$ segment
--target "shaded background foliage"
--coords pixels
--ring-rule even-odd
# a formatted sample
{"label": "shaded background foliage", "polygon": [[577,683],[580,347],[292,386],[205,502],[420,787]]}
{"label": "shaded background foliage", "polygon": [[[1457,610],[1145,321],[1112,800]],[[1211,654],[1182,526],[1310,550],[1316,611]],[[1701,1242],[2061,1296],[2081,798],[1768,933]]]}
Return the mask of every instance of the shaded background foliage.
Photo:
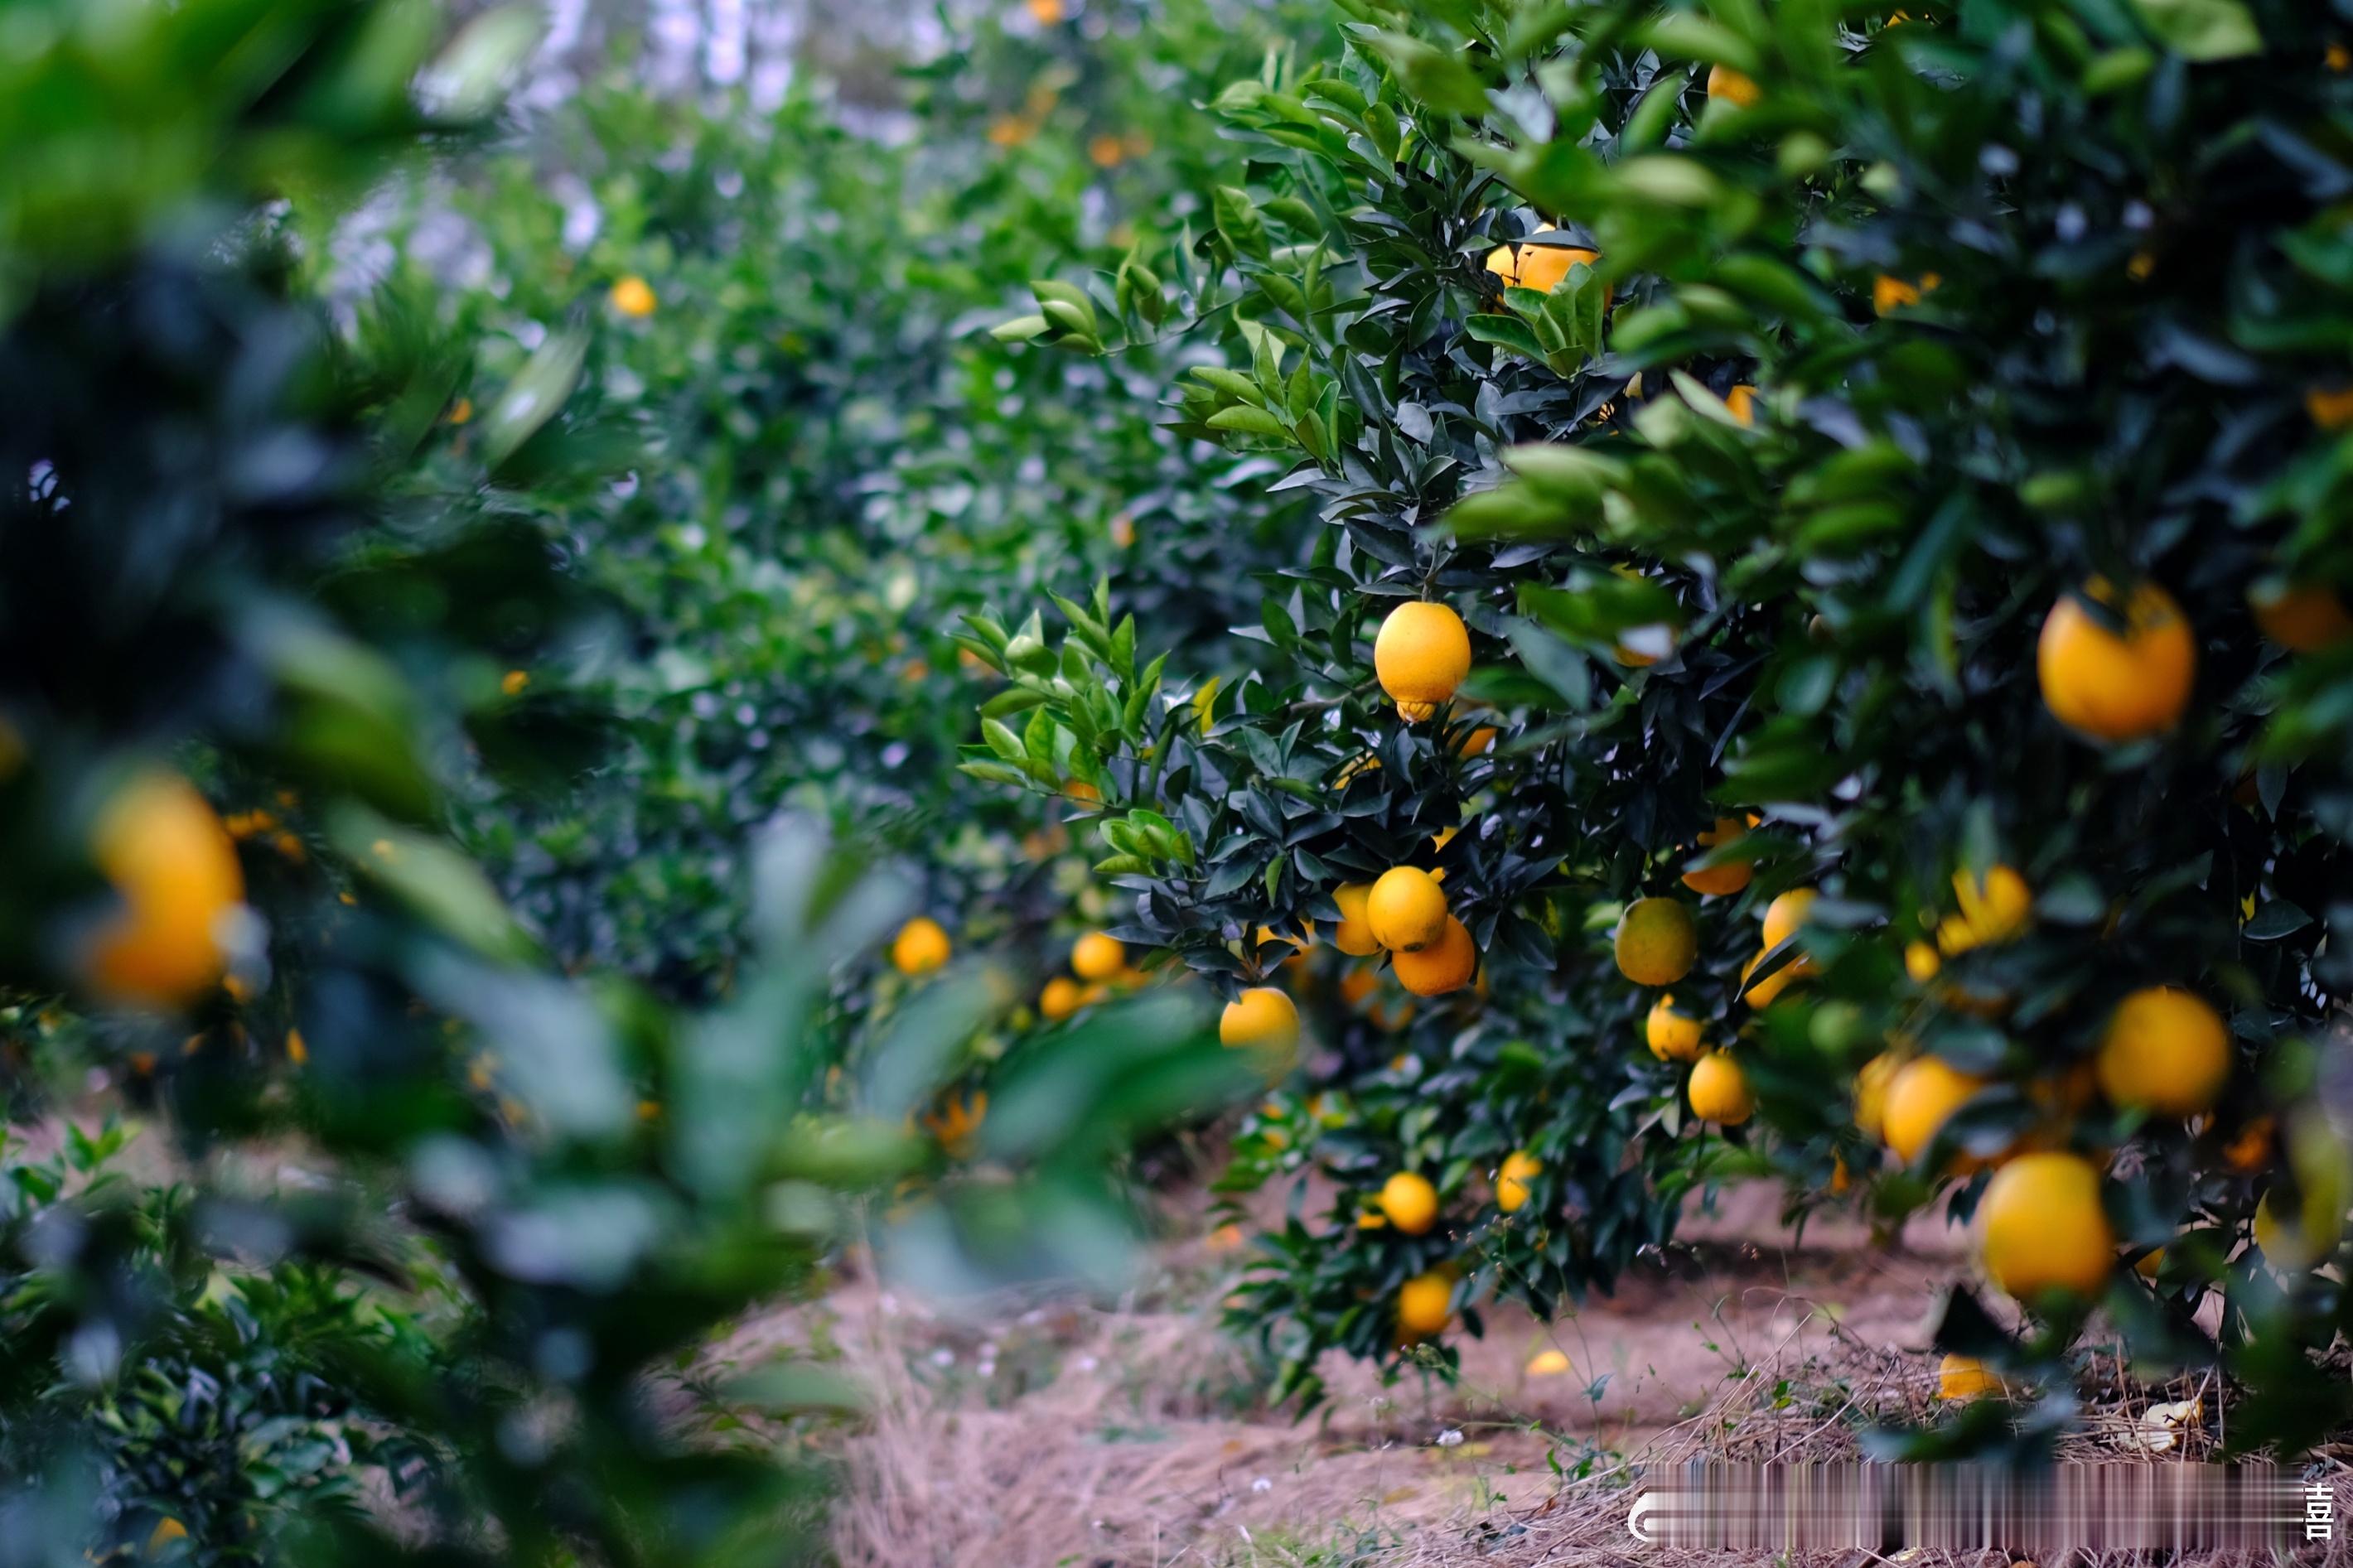
{"label": "shaded background foliage", "polygon": [[[1023,355],[978,331],[1038,271],[1103,265],[1181,235],[1221,145],[1192,101],[1282,42],[1278,16],[1191,4],[1141,14],[1113,6],[1103,38],[1063,26],[1016,38],[984,19],[919,75],[891,142],[848,131],[807,94],[764,116],[730,94],[705,107],[608,79],[450,197],[487,253],[471,305],[495,341],[575,317],[622,276],[649,279],[660,307],[596,335],[578,405],[633,444],[628,479],[554,519],[587,579],[611,596],[615,624],[577,657],[577,679],[612,692],[631,743],[586,794],[485,824],[484,837],[522,905],[569,956],[615,959],[674,994],[705,991],[736,955],[744,828],[787,796],[878,842],[925,851],[941,913],[999,901],[1006,929],[1039,926],[1071,889],[1015,872],[1008,850],[1044,819],[970,785],[946,765],[988,680],[945,640],[958,613],[1050,589],[1076,595],[1113,571],[1173,641],[1198,643],[1253,609],[1233,589],[1235,562],[1282,551],[1295,529],[1261,494],[1271,464],[1220,459],[1159,428],[1158,395],[1183,347],[1103,360]],[[580,185],[569,203],[550,197],[553,171]]]}

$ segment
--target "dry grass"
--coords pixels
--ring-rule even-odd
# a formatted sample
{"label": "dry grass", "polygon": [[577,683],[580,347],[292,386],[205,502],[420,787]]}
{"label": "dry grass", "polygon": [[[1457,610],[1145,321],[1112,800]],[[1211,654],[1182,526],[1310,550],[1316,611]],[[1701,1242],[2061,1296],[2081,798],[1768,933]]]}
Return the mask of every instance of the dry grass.
{"label": "dry grass", "polygon": [[[1848,1235],[1802,1255],[1721,1236],[1678,1265],[1630,1280],[1615,1300],[1547,1328],[1493,1312],[1487,1340],[1467,1343],[1462,1385],[1383,1384],[1359,1370],[1332,1366],[1334,1401],[1306,1423],[1264,1407],[1262,1371],[1216,1334],[1213,1311],[1232,1261],[1195,1244],[1166,1249],[1150,1289],[1121,1303],[1022,1302],[983,1320],[945,1318],[863,1288],[829,1302],[829,1330],[849,1366],[875,1394],[872,1418],[846,1441],[832,1547],[843,1568],[1619,1568],[1767,1561],[1767,1554],[1695,1553],[1639,1545],[1626,1531],[1634,1484],[1698,1458],[1758,1461],[1853,1458],[1867,1426],[1933,1413],[1934,1359],[1924,1354],[1926,1309],[1950,1258],[1885,1254]],[[2068,1457],[2143,1457],[2151,1405],[2213,1396],[2195,1382],[2143,1387],[2115,1368],[2094,1369],[2102,1394]],[[1531,1349],[1550,1342],[1568,1352],[1574,1376],[1533,1383],[1519,1371]],[[2204,1457],[2219,1435],[2211,1416],[2176,1433],[2176,1454]],[[1951,1563],[2002,1568],[2007,1560],[1905,1552],[1896,1568]],[[1852,1552],[1791,1558],[1808,1568],[1865,1568],[1873,1554]],[[2353,1501],[2353,1473],[2332,1460],[2340,1501]],[[2348,1560],[2341,1542],[2309,1559],[2336,1568]]]}

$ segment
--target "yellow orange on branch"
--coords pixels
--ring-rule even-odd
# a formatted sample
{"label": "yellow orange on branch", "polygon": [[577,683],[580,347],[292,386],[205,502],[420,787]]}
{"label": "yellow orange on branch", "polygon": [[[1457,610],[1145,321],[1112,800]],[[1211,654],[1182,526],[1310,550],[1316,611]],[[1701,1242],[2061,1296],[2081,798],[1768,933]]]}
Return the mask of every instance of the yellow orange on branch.
{"label": "yellow orange on branch", "polygon": [[1880,1110],[1881,1132],[1887,1146],[1907,1164],[1916,1161],[1952,1114],[1986,1087],[1986,1079],[1961,1071],[1940,1057],[1923,1056],[1903,1065],[1888,1078]]}
{"label": "yellow orange on branch", "polygon": [[1689,908],[1673,899],[1653,897],[1637,900],[1623,911],[1613,942],[1615,961],[1621,973],[1639,985],[1670,985],[1681,980],[1691,969],[1697,956],[1697,928]]}
{"label": "yellow orange on branch", "polygon": [[1983,1226],[1979,1252],[1990,1281],[2011,1297],[2028,1301],[2048,1291],[2064,1291],[2086,1299],[2096,1296],[2116,1262],[2116,1243],[2102,1203],[2100,1171],[2087,1160],[2073,1153],[2051,1152],[2021,1154],[1997,1171],[1988,1184],[1978,1211]]}
{"label": "yellow orange on branch", "polygon": [[2220,1096],[2232,1063],[2228,1028],[2219,1013],[2198,994],[2175,987],[2158,986],[2135,991],[2118,1005],[2105,1027],[2095,1060],[2100,1089],[2114,1105],[2179,1118],[2212,1109]]}
{"label": "yellow orange on branch", "polygon": [[[1681,878],[1686,887],[1704,896],[1728,896],[1744,890],[1753,879],[1754,868],[1748,861],[1741,860],[1685,871]],[[1718,817],[1712,829],[1700,832],[1696,838],[1702,849],[1720,849],[1736,843],[1746,835],[1746,827],[1738,817]]]}
{"label": "yellow orange on branch", "polygon": [[1700,1120],[1728,1127],[1747,1121],[1756,1109],[1753,1094],[1739,1065],[1720,1050],[1704,1053],[1694,1066],[1687,1087],[1687,1098],[1693,1114]]}
{"label": "yellow orange on branch", "polygon": [[1712,100],[1722,100],[1740,108],[1752,107],[1761,100],[1762,93],[1758,84],[1749,76],[1728,66],[1718,64],[1711,68],[1706,81],[1706,95]]}
{"label": "yellow orange on branch", "polygon": [[1543,1173],[1543,1163],[1535,1156],[1523,1150],[1511,1152],[1501,1163],[1495,1179],[1495,1196],[1498,1208],[1507,1214],[1514,1213],[1526,1205],[1532,1194],[1530,1184]]}
{"label": "yellow orange on branch", "polygon": [[1409,1279],[1399,1289],[1397,1305],[1397,1319],[1399,1340],[1409,1342],[1427,1339],[1442,1332],[1451,1321],[1454,1282],[1451,1277],[1434,1269]]}
{"label": "yellow orange on branch", "polygon": [[1391,963],[1399,984],[1417,996],[1432,997],[1451,993],[1470,984],[1477,973],[1478,956],[1475,945],[1462,921],[1447,914],[1439,940],[1419,950],[1397,952]]}
{"label": "yellow orange on branch", "polygon": [[951,940],[938,921],[927,916],[918,916],[905,922],[895,936],[890,952],[893,967],[902,975],[916,976],[934,972],[946,963],[952,952]]}
{"label": "yellow orange on branch", "polygon": [[1663,994],[1654,1003],[1645,1019],[1645,1038],[1650,1050],[1659,1060],[1695,1061],[1701,1053],[1703,1029],[1700,1020],[1676,1010],[1672,994]]}
{"label": "yellow orange on branch", "polygon": [[1247,988],[1223,1009],[1219,1022],[1219,1039],[1225,1047],[1262,1051],[1272,1057],[1287,1059],[1294,1053],[1301,1036],[1300,1017],[1295,1004],[1287,994],[1272,986]]}
{"label": "yellow orange on branch", "polygon": [[2249,604],[2258,626],[2266,637],[2290,651],[2307,653],[2321,651],[2353,638],[2353,618],[2337,590],[2323,584],[2270,584],[2249,590]]}
{"label": "yellow orange on branch", "polygon": [[[2146,581],[2124,595],[2104,578],[2093,577],[2077,595],[2062,595],[2047,616],[2038,641],[2037,672],[2043,702],[2055,718],[2080,735],[2098,741],[2124,742],[2165,732],[2179,723],[2191,694],[2197,662],[2194,637],[2178,605],[2163,588]],[[2121,626],[2105,625],[2084,603],[2096,603],[2121,619]]]}
{"label": "yellow orange on branch", "polygon": [[[1494,247],[1485,258],[1485,270],[1500,278],[1505,285],[1529,289],[1543,293],[1551,293],[1566,278],[1573,267],[1580,263],[1591,268],[1599,259],[1597,251],[1574,246],[1511,244]],[[1553,224],[1539,224],[1535,233],[1556,232]]]}
{"label": "yellow orange on branch", "polygon": [[114,793],[100,811],[91,836],[91,859],[113,887],[121,908],[96,933],[85,955],[84,970],[94,989],[111,1001],[167,1009],[189,1003],[219,981],[227,963],[227,931],[245,896],[242,872],[232,839],[210,805],[187,781],[172,773],[142,773]]}
{"label": "yellow orange on branch", "polygon": [[1126,966],[1124,945],[1106,933],[1096,931],[1084,934],[1073,945],[1070,965],[1080,978],[1091,981],[1107,981],[1121,973]]}
{"label": "yellow orange on branch", "polygon": [[1371,883],[1345,884],[1335,890],[1334,900],[1341,917],[1333,932],[1334,944],[1343,952],[1352,956],[1366,956],[1380,951],[1382,946],[1370,923],[1368,907]]}
{"label": "yellow orange on branch", "polygon": [[1415,1173],[1399,1172],[1388,1178],[1378,1195],[1378,1207],[1391,1226],[1405,1235],[1419,1236],[1426,1234],[1435,1226],[1439,1214],[1439,1198],[1435,1188],[1428,1179]]}
{"label": "yellow orange on branch", "polygon": [[1440,704],[1451,700],[1471,670],[1472,653],[1467,629],[1460,616],[1447,605],[1426,602],[1400,603],[1384,620],[1376,637],[1374,653],[1376,674],[1383,689],[1409,719],[1426,718]]}
{"label": "yellow orange on branch", "polygon": [[1446,895],[1431,874],[1413,867],[1396,867],[1384,873],[1372,886],[1366,900],[1366,916],[1371,933],[1380,945],[1395,952],[1412,952],[1437,942],[1445,935],[1449,915]]}

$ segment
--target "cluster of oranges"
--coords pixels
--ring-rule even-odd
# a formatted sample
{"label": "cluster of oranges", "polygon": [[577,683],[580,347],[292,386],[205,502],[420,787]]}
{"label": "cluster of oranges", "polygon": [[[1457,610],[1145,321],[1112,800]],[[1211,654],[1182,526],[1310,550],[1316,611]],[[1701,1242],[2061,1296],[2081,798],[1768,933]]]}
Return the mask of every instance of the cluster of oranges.
{"label": "cluster of oranges", "polygon": [[[1043,984],[1037,999],[1037,1013],[1048,1022],[1060,1022],[1107,998],[1114,991],[1142,984],[1145,976],[1131,965],[1125,946],[1107,932],[1089,931],[1075,939],[1067,960],[1070,973],[1052,975]],[[952,956],[953,944],[944,928],[931,916],[915,916],[902,925],[890,948],[890,961],[900,975],[917,979],[944,966]]]}
{"label": "cluster of oranges", "polygon": [[[2067,1148],[2066,1122],[2097,1094],[2116,1110],[2173,1120],[2207,1117],[2219,1103],[2235,1061],[2227,1025],[2211,1002],[2180,985],[2153,984],[2131,993],[2113,1008],[2093,1059],[2029,1088],[2046,1126],[1989,1157],[1955,1152],[1935,1175],[1993,1170],[1979,1205],[1979,1253],[1988,1279],[2020,1301],[2096,1295],[2121,1258],[2102,1199],[2105,1161]],[[2178,605],[2153,583],[2121,591],[2096,578],[2051,610],[2038,645],[2037,677],[2047,710],[2074,733],[2114,745],[2164,733],[2181,721],[2196,676],[2195,643]],[[1624,908],[1612,940],[1617,967],[1632,983],[1662,991],[1644,1020],[1645,1042],[1659,1059],[1690,1064],[1684,1092],[1694,1119],[1726,1126],[1747,1121],[1756,1103],[1736,1058],[1708,1044],[1702,1021],[1677,1008],[1672,990],[1697,963],[1700,933],[1694,908],[1675,897],[1643,897]],[[2031,927],[2034,896],[2020,871],[2000,864],[1953,877],[1954,904],[1905,949],[1905,969],[1938,1005],[1998,1017],[2009,1000],[1939,978],[1949,960],[2018,940]],[[1447,907],[1441,876],[1405,866],[1335,893],[1343,918],[1334,940],[1352,954],[1388,951],[1401,982],[1414,991],[1419,953],[1461,950],[1445,978],[1466,981],[1477,959]],[[1917,1164],[1953,1115],[1990,1082],[1899,1040],[1857,1075],[1854,1111],[1857,1128],[1908,1164]],[[1376,640],[1376,673],[1403,718],[1418,722],[1451,698],[1469,669],[1468,638],[1456,614],[1442,605],[1409,604],[1391,613]],[[1799,941],[1819,895],[1800,887],[1765,905],[1759,944],[1740,973],[1742,999],[1760,1010],[1814,973],[1814,961]],[[2282,647],[2307,652],[2353,638],[2353,617],[2332,592],[2288,586],[2250,595],[2258,624]],[[1754,871],[1736,847],[1758,819],[1722,817],[1699,836],[1697,864],[1682,874],[1684,886],[1705,900],[1745,892]],[[2266,1199],[2258,1208],[2256,1245],[2284,1267],[2321,1256],[2309,1232],[2334,1233],[2344,1205],[2323,1194],[2318,1221]],[[1398,1173],[1358,1223],[1420,1236],[1436,1222],[1438,1196],[1423,1176]],[[1442,1270],[1409,1281],[1396,1305],[1401,1340],[1439,1332],[1451,1318],[1453,1277]],[[1588,254],[1550,247],[1496,252],[1488,264],[1507,281],[1546,288]],[[1507,1214],[1525,1204],[1542,1163],[1522,1150],[1494,1173],[1495,1206]],[[1997,1386],[1986,1369],[1956,1357],[1944,1371],[1946,1395],[1963,1398]]]}

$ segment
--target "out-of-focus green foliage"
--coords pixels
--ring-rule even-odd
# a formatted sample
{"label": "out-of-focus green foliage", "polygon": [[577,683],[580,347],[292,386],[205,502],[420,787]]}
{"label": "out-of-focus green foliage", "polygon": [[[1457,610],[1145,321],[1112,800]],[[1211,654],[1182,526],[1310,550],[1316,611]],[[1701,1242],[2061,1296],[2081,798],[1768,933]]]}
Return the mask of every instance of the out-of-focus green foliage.
{"label": "out-of-focus green foliage", "polygon": [[[2280,1250],[2236,1249],[2265,1190],[2286,1214],[2315,1191],[2323,1258],[2341,1230],[2343,1139],[2311,1114],[2322,1036],[2346,994],[2348,736],[2348,269],[2341,206],[2353,121],[2344,18],[2322,7],[2004,3],[1865,14],[1817,4],[1428,7],[1342,0],[1357,24],[1341,58],[1221,93],[1253,177],[1213,192],[1215,228],[1185,255],[1147,257],[1178,298],[1151,311],[1108,295],[1003,329],[1041,351],[1154,339],[1165,315],[1225,327],[1229,362],[1180,384],[1186,430],[1285,460],[1325,521],[1314,558],[1267,594],[1256,669],[1212,693],[1180,666],[1162,674],[1193,708],[1116,723],[1128,674],[1077,629],[1022,748],[1106,782],[1112,813],[1172,828],[1114,866],[1136,911],[1117,931],[1233,984],[1271,974],[1282,935],[1336,918],[1334,892],[1397,863],[1434,867],[1483,956],[1494,1000],[1423,1011],[1390,1057],[1343,1025],[1342,1064],[1237,1173],[1328,1171],[1344,1189],[1324,1226],[1279,1236],[1246,1311],[1307,1381],[1321,1348],[1388,1351],[1399,1281],[1445,1258],[1465,1313],[1493,1286],[1544,1308],[1665,1227],[1663,1208],[1695,1169],[1775,1173],[1799,1213],[1846,1187],[1886,1222],[1945,1194],[1966,1219],[1986,1179],[1944,1175],[1952,1159],[2055,1146],[2095,1156],[2126,1256],[2168,1247],[2154,1282],[2094,1259],[2099,1299],[2148,1364],[2216,1364],[2249,1381],[2233,1441],[2297,1445],[2346,1413],[2311,1401],[2303,1356],[2343,1326],[2343,1290]],[[2058,604],[2115,626],[2085,588],[2156,580],[2179,603],[2199,669],[2185,717],[2161,735],[2102,746],[2061,726],[2038,689],[2037,636]],[[2186,1119],[2105,1102],[2090,1067],[2119,998],[2153,984],[2195,991],[2229,1020],[2229,1080],[2211,1111]],[[1677,897],[1697,916],[1698,963],[1668,989],[1757,1096],[1753,1127],[1693,1126],[1683,1067],[1643,1049],[1643,1017],[1660,996],[1617,970],[1609,939],[1624,902]],[[1478,669],[1431,721],[1401,723],[1367,657],[1381,618],[1409,599],[1443,601],[1467,620]],[[1855,1074],[1879,1055],[1936,1058],[1989,1080],[1906,1169],[1855,1122]],[[2027,1439],[2045,1441],[2070,1397],[2060,1361],[2087,1303],[2044,1301],[2023,1343],[1958,1306],[1944,1337],[2051,1394]],[[1387,1172],[1431,1177],[1446,1214],[1421,1240],[1354,1225]],[[1581,1160],[1599,1124],[1672,1175],[1629,1214]],[[1514,1148],[1545,1162],[1527,1207],[1502,1216],[1482,1181]],[[2014,921],[1970,910],[1995,866],[2023,877]],[[1757,929],[1768,900],[1803,887],[1820,897],[1771,945]],[[2292,585],[2319,626],[2282,631],[2253,612]],[[1562,246],[1576,252],[1548,291],[1505,276]],[[1683,877],[1746,865],[1745,888],[1700,900]],[[2218,1290],[2227,1305],[2218,1342],[2190,1315]],[[2138,701],[2152,676],[2109,677]]]}
{"label": "out-of-focus green foliage", "polygon": [[[712,1391],[698,1362],[706,1340],[746,1310],[811,1287],[844,1240],[864,1234],[905,1273],[960,1284],[1118,1269],[1125,1201],[1111,1176],[1133,1139],[1230,1092],[1236,1060],[1201,1039],[1195,1005],[1165,993],[1024,1040],[977,1125],[938,1136],[937,1089],[1021,1016],[1018,977],[980,958],[922,979],[868,977],[914,889],[791,804],[799,774],[772,774],[711,843],[733,862],[723,961],[689,957],[693,1006],[657,994],[532,907],[512,908],[466,850],[519,801],[559,799],[599,757],[643,758],[639,669],[671,624],[639,622],[620,662],[554,680],[607,625],[651,609],[650,578],[589,569],[646,516],[615,504],[615,483],[692,494],[655,476],[648,444],[689,434],[627,406],[601,311],[554,310],[528,333],[411,276],[326,303],[342,205],[444,136],[472,135],[526,26],[494,10],[450,38],[429,5],[189,0],[172,6],[21,5],[9,12],[0,164],[38,170],[0,239],[0,1085],[16,1133],[0,1149],[0,1564],[157,1557],[212,1562],[776,1563],[801,1552],[813,1478],[773,1435],[850,1400],[823,1367],[784,1360]],[[786,547],[803,519],[784,510],[759,520],[774,559],[737,558],[754,598],[809,564]],[[667,408],[718,393],[681,368]],[[148,122],[171,167],[133,167]],[[744,521],[733,479],[711,516]],[[117,1114],[156,1128],[123,1149]],[[125,164],[76,182],[112,145]],[[821,623],[779,626],[822,650]]]}
{"label": "out-of-focus green foliage", "polygon": [[[1272,462],[1229,458],[1166,428],[1160,392],[1189,352],[1180,343],[1111,358],[1034,355],[985,331],[1032,276],[1114,268],[1130,251],[1162,247],[1205,226],[1194,191],[1234,161],[1218,124],[1193,106],[1279,43],[1280,13],[1187,3],[1105,9],[1018,37],[985,20],[918,77],[888,142],[842,129],[814,94],[756,114],[738,96],[703,106],[607,80],[462,184],[448,209],[472,228],[459,309],[483,329],[498,373],[539,336],[586,321],[596,328],[574,411],[628,442],[626,481],[565,502],[554,519],[584,577],[612,598],[612,633],[578,658],[525,671],[535,694],[570,679],[609,691],[627,725],[626,743],[584,792],[484,816],[480,838],[521,908],[569,960],[615,961],[670,994],[696,996],[721,984],[740,952],[744,832],[787,800],[926,862],[925,902],[962,941],[1037,940],[1080,888],[1051,865],[1050,815],[969,784],[952,764],[994,675],[958,656],[947,635],[962,613],[1115,576],[1163,645],[1196,646],[1253,609],[1235,566],[1298,549],[1295,510],[1264,495]],[[610,290],[632,278],[649,289],[650,313],[627,315]]]}

